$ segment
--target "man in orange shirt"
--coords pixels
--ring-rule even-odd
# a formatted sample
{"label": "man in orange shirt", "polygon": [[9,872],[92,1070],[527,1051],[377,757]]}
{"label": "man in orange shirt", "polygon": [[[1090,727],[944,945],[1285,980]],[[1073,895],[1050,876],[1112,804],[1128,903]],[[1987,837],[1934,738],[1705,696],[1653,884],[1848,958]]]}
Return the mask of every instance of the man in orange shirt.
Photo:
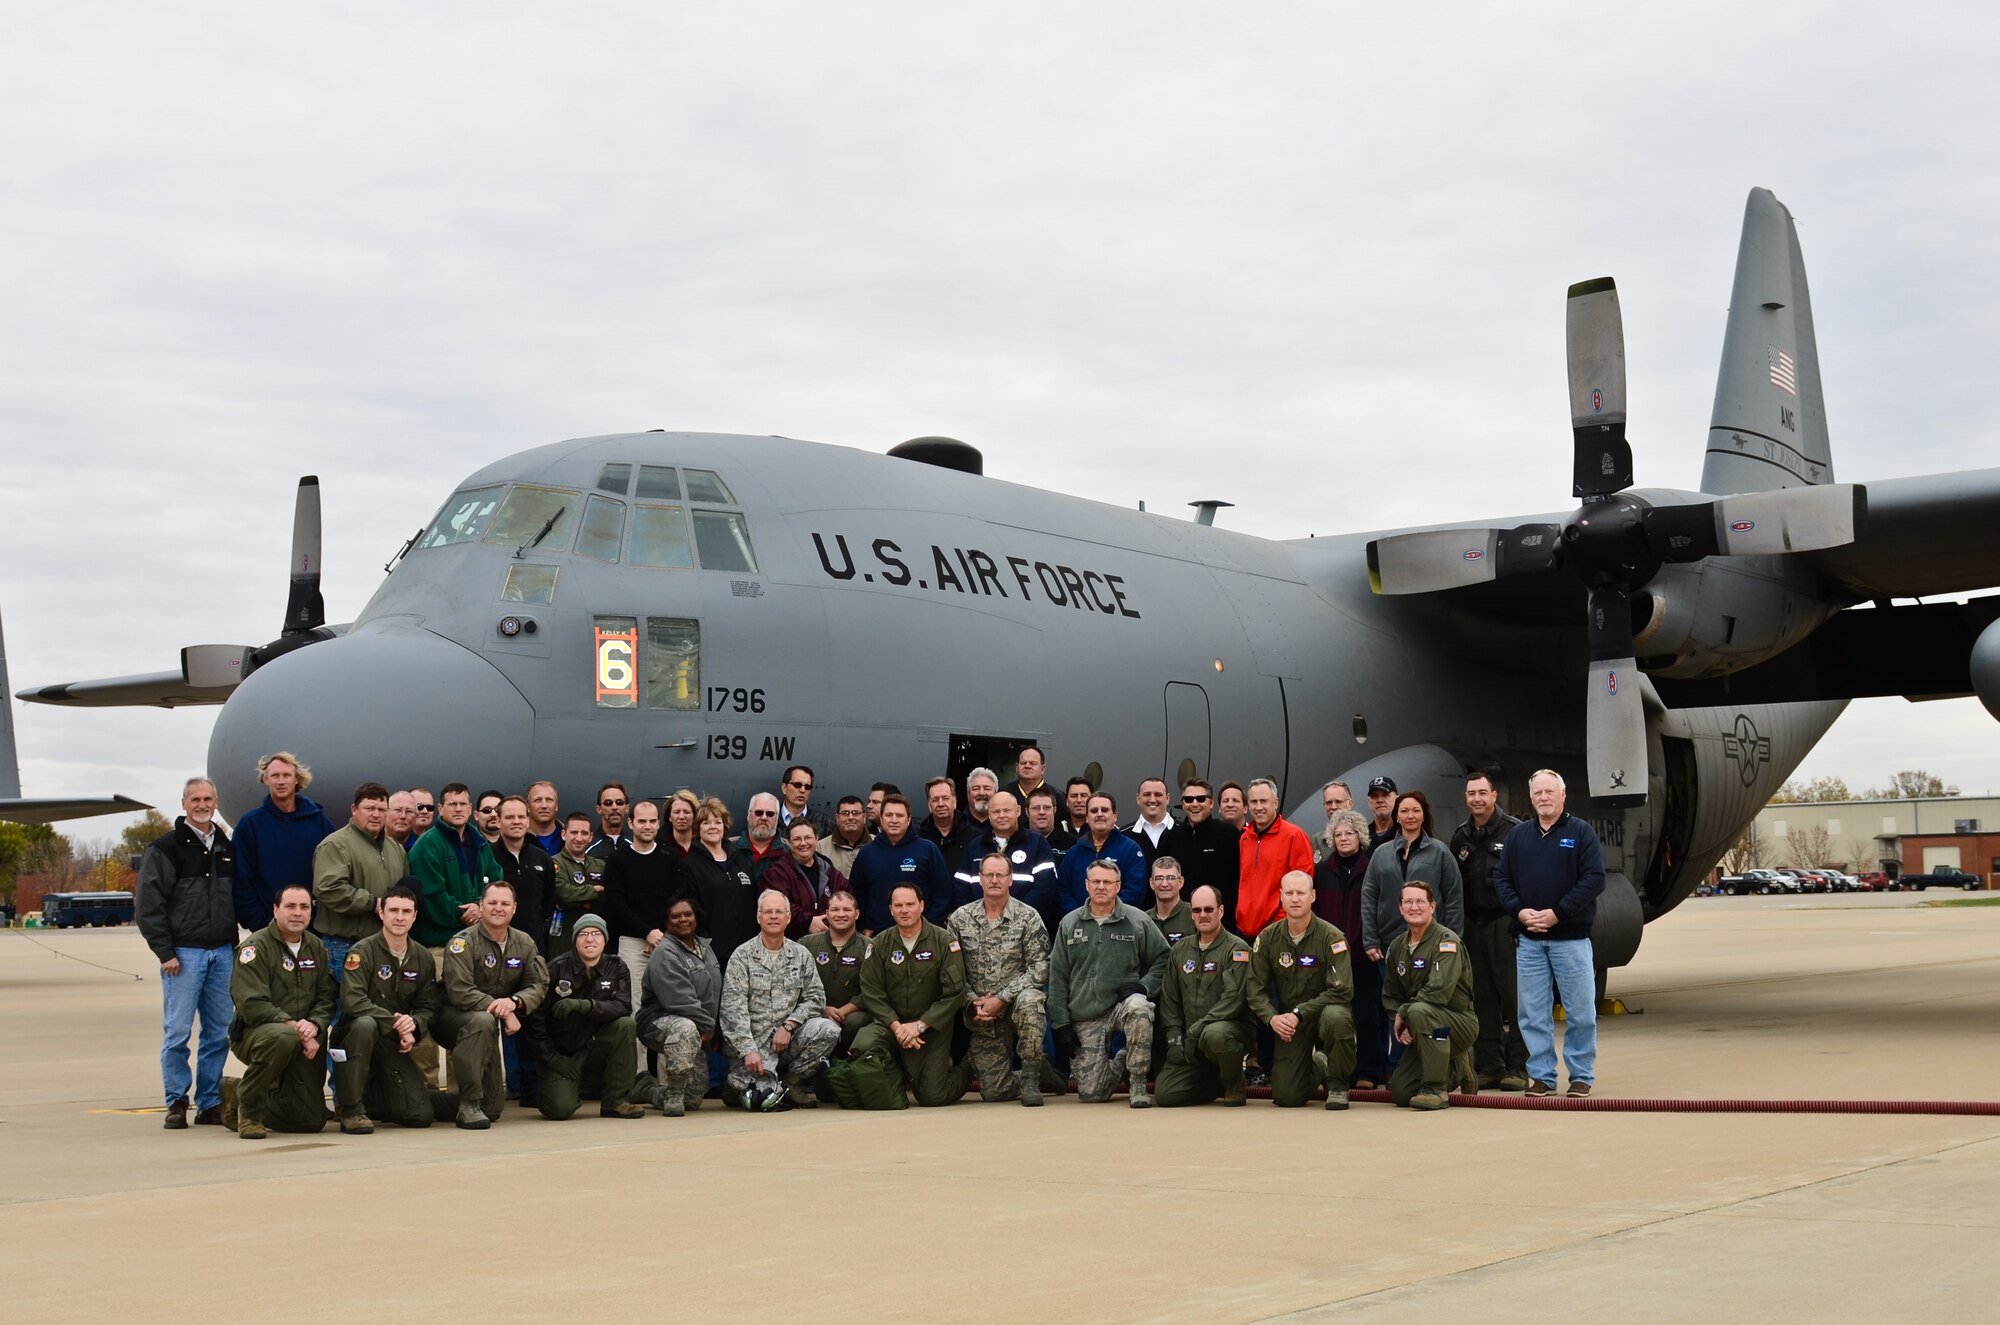
{"label": "man in orange shirt", "polygon": [[1278,886],[1286,873],[1297,870],[1310,875],[1314,867],[1310,841],[1305,832],[1280,815],[1277,788],[1270,778],[1256,778],[1247,787],[1248,816],[1242,830],[1239,847],[1240,873],[1236,915],[1238,935],[1255,936],[1282,914]]}

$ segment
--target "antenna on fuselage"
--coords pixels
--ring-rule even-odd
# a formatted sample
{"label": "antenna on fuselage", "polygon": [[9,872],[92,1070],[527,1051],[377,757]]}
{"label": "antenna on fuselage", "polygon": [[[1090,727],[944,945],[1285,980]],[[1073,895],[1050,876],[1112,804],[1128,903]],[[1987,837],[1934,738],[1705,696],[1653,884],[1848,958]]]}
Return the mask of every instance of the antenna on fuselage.
{"label": "antenna on fuselage", "polygon": [[1217,499],[1206,499],[1187,503],[1196,509],[1196,522],[1203,526],[1213,526],[1217,512],[1221,508],[1233,507],[1234,503]]}

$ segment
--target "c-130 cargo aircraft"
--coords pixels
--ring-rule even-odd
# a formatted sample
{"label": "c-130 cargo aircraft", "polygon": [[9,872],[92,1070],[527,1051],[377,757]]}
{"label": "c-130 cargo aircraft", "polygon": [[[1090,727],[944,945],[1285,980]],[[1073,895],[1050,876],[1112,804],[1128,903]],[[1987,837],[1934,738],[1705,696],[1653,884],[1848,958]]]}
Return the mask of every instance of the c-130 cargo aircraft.
{"label": "c-130 cargo aircraft", "polygon": [[[1530,771],[1556,768],[1604,840],[1611,874],[1594,935],[1602,967],[1629,962],[1645,924],[1685,898],[1854,697],[1977,695],[2000,716],[2000,602],[1894,604],[1991,587],[2000,576],[2000,468],[1898,479],[1862,487],[1835,484],[1806,279],[1790,212],[1760,188],[1747,205],[1700,492],[1634,488],[1617,292],[1608,279],[1571,288],[1568,315],[1576,510],[1486,525],[1275,540],[1183,520],[985,478],[973,447],[927,437],[880,455],[784,438],[651,431],[571,440],[508,456],[470,475],[393,561],[386,579],[351,625],[327,626],[320,597],[318,480],[300,483],[287,623],[268,646],[194,645],[174,672],[26,689],[20,699],[68,706],[221,704],[207,760],[228,812],[258,801],[255,759],[280,747],[302,752],[335,802],[359,781],[513,787],[551,777],[573,803],[612,777],[645,796],[696,786],[739,806],[793,761],[814,767],[822,796],[990,765],[1005,774],[1023,743],[1040,744],[1055,776],[1080,772],[1117,791],[1150,777],[1275,777],[1296,820],[1314,826],[1323,782],[1385,775],[1428,794],[1449,825],[1468,769],[1487,769],[1520,809]],[[0,816],[43,819],[120,809],[114,802],[21,801],[16,792]]]}

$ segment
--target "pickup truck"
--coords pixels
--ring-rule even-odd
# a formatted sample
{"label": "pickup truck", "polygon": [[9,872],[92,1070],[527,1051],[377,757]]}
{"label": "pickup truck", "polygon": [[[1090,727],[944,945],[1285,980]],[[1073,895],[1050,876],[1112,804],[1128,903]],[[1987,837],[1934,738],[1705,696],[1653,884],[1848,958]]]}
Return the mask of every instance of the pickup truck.
{"label": "pickup truck", "polygon": [[1922,891],[1931,886],[1957,888],[1967,891],[1981,890],[1984,885],[1980,877],[1951,867],[1940,866],[1927,873],[1904,873],[1901,877],[1902,887]]}
{"label": "pickup truck", "polygon": [[1739,896],[1752,893],[1761,895],[1796,891],[1795,881],[1770,869],[1751,869],[1740,875],[1724,875],[1718,881],[1716,891],[1723,895]]}

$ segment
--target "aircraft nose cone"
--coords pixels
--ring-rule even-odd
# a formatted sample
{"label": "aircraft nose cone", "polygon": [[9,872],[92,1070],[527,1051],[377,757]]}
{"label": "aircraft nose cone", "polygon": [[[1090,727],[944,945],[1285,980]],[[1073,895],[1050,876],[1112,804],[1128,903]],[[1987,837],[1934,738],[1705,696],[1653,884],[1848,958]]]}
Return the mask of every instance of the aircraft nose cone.
{"label": "aircraft nose cone", "polygon": [[533,735],[533,711],[519,691],[486,660],[464,647],[416,626],[384,624],[304,647],[260,667],[231,694],[213,728],[207,761],[226,815],[234,819],[263,799],[255,771],[258,758],[280,750],[292,751],[313,771],[314,786],[307,792],[338,823],[344,821],[354,787],[373,780],[392,789],[457,781],[510,787],[524,784]]}

